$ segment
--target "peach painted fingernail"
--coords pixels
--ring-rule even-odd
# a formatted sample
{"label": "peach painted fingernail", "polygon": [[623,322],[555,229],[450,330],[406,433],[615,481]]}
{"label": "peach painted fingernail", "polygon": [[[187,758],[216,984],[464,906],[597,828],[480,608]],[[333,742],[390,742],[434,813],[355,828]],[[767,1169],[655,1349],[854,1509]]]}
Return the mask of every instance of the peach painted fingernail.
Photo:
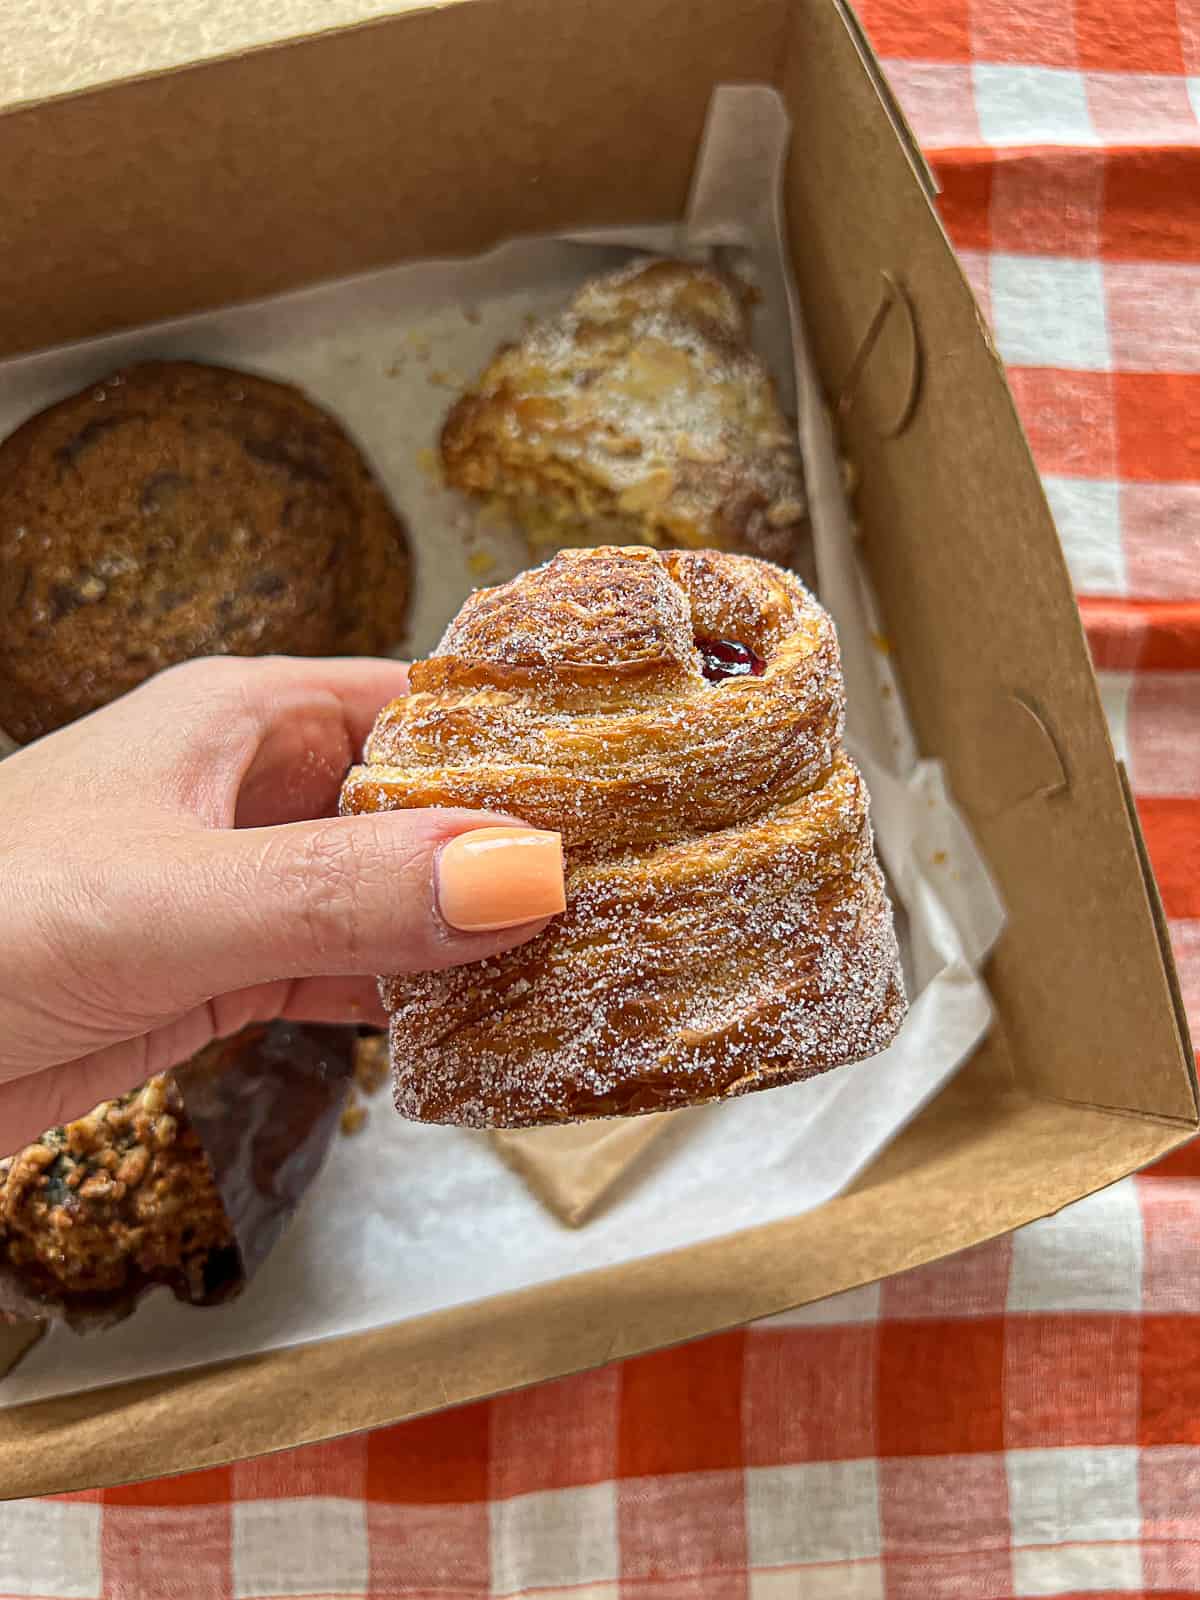
{"label": "peach painted fingernail", "polygon": [[566,905],[561,835],[556,832],[501,826],[481,828],[460,834],[443,845],[437,864],[437,893],[439,909],[446,922],[462,932],[484,932],[505,929],[562,912]]}

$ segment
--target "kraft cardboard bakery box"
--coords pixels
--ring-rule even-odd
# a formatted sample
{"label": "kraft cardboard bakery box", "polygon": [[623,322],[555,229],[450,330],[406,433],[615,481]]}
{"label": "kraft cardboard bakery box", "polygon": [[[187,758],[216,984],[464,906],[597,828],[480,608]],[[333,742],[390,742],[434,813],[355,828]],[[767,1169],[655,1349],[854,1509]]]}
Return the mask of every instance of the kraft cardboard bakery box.
{"label": "kraft cardboard bakery box", "polygon": [[[1194,1064],[1161,916],[1124,777],[1114,760],[1059,544],[990,337],[934,214],[931,179],[853,16],[834,0],[464,0],[248,49],[235,6],[206,7],[202,35],[180,21],[176,53],[157,7],[157,34],[110,39],[101,81],[65,94],[45,58],[3,76],[10,102],[0,121],[0,359],[417,258],[469,256],[515,236],[657,222],[681,216],[711,94],[717,84],[774,84],[794,129],[785,189],[791,261],[822,386],[839,407],[840,444],[856,469],[862,545],[923,751],[940,758],[1003,896],[1009,920],[986,972],[997,1016],[983,1047],[849,1190],[816,1210],[690,1247],[582,1273],[354,1335],[0,1409],[0,1495],[41,1494],[183,1470],[397,1420],[727,1328],[931,1261],[1041,1217],[1139,1168],[1196,1131]],[[29,1331],[0,1329],[10,1359]]]}

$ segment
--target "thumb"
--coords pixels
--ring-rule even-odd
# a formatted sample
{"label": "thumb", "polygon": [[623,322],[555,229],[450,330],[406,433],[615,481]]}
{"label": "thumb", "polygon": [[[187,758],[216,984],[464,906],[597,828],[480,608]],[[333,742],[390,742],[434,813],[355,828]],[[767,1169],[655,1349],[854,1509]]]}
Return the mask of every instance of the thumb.
{"label": "thumb", "polygon": [[175,909],[177,947],[187,952],[190,982],[208,996],[275,979],[426,971],[481,960],[532,938],[565,904],[561,835],[536,830],[491,813],[446,809],[416,809],[204,834],[205,850],[183,869],[185,884]]}

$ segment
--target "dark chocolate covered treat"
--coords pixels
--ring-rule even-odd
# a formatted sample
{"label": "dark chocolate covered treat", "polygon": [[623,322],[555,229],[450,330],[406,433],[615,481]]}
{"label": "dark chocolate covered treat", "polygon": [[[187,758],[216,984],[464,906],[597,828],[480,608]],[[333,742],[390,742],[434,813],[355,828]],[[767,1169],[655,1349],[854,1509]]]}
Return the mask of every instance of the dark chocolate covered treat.
{"label": "dark chocolate covered treat", "polygon": [[188,363],[150,363],[128,369],[36,415],[0,446],[0,726],[23,743],[109,701],[168,664],[204,654],[358,654],[384,652],[399,644],[408,594],[409,558],[405,529],[358,450],[336,422],[294,388],[242,373]]}
{"label": "dark chocolate covered treat", "polygon": [[0,1163],[0,1320],[64,1320],[81,1331],[122,1320],[146,1291],[161,1284],[192,1305],[217,1303],[237,1294],[270,1252],[319,1169],[334,1136],[355,1068],[355,1032],[348,1028],[277,1022],[251,1026],[230,1039],[214,1043],[183,1065],[47,1134]]}

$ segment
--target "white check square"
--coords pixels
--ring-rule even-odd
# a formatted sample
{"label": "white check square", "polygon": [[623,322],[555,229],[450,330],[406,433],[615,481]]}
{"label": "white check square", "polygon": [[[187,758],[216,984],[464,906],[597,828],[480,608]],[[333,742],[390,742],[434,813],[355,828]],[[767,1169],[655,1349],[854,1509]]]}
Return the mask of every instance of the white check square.
{"label": "white check square", "polygon": [[788,1571],[757,1570],[749,1573],[749,1600],[885,1600],[885,1588],[882,1562],[869,1561],[844,1565]]}
{"label": "white check square", "polygon": [[747,1539],[751,1567],[862,1561],[880,1557],[881,1549],[877,1468],[874,1459],[833,1462],[817,1462],[746,1470]]}
{"label": "white check square", "polygon": [[1184,1006],[1194,1034],[1200,1034],[1200,919],[1175,919],[1168,923]]}
{"label": "white check square", "polygon": [[1087,595],[1121,597],[1130,592],[1122,541],[1121,488],[1116,481],[1045,474],[1043,484],[1076,591]]}
{"label": "white check square", "polygon": [[491,1502],[491,1535],[492,1585],[494,1594],[503,1595],[531,1589],[541,1590],[617,1580],[620,1566],[615,1485],[610,1481],[593,1485],[536,1492]]}
{"label": "white check square", "polygon": [[1008,364],[1094,371],[1108,371],[1112,365],[1103,265],[1095,260],[996,253],[990,261],[990,291],[992,324],[1000,354]]}
{"label": "white check square", "polygon": [[234,1501],[232,1508],[232,1544],[233,1590],[237,1600],[250,1600],[255,1597],[351,1595],[366,1591],[369,1574],[369,1552],[365,1505],[363,1501],[328,1497],[307,1497],[300,1499]]}
{"label": "white check square", "polygon": [[1138,1492],[1138,1448],[1115,1446],[1111,1447],[1039,1448],[1008,1451],[1006,1460],[1013,1545],[1018,1546],[1119,1542],[1138,1539],[1142,1528]]}
{"label": "white check square", "polygon": [[1080,1595],[1109,1595],[1122,1592],[1141,1592],[1143,1588],[1141,1551],[1138,1545],[1123,1546],[1087,1545],[1034,1550],[1014,1549],[1012,1558],[1015,1593],[1018,1597]]}
{"label": "white check square", "polygon": [[102,1506],[86,1502],[64,1502],[30,1499],[0,1505],[0,1595],[18,1597],[53,1597],[57,1600],[99,1600],[102,1590],[100,1527]]}
{"label": "white check square", "polygon": [[1200,345],[1195,336],[1200,320],[1200,264],[1187,262],[1105,261],[1103,268],[1108,314],[1109,335],[1115,369],[1124,372],[1200,373]]}
{"label": "white check square", "polygon": [[1098,139],[1089,113],[1083,76],[1075,70],[1044,67],[975,63],[972,68],[976,111],[985,142],[995,146],[1022,145],[1095,145]]}
{"label": "white check square", "polygon": [[806,1326],[870,1323],[878,1320],[881,1292],[879,1283],[873,1283],[759,1320],[755,1327]]}
{"label": "white check square", "polygon": [[[1129,763],[1129,740],[1128,733],[1129,701],[1135,675],[1128,672],[1103,671],[1097,674],[1098,686],[1117,760]],[[1136,770],[1131,773],[1133,783],[1137,783]]]}
{"label": "white check square", "polygon": [[978,144],[981,130],[973,111],[970,67],[965,63],[945,63],[893,58],[885,62],[888,78],[912,127],[923,146],[931,149]]}
{"label": "white check square", "polygon": [[1030,1224],[1013,1235],[1013,1251],[1008,1300],[1008,1312],[1135,1311],[1141,1309],[1144,1244],[1141,1210],[1132,1180],[1125,1180],[1074,1204],[1055,1216]]}

